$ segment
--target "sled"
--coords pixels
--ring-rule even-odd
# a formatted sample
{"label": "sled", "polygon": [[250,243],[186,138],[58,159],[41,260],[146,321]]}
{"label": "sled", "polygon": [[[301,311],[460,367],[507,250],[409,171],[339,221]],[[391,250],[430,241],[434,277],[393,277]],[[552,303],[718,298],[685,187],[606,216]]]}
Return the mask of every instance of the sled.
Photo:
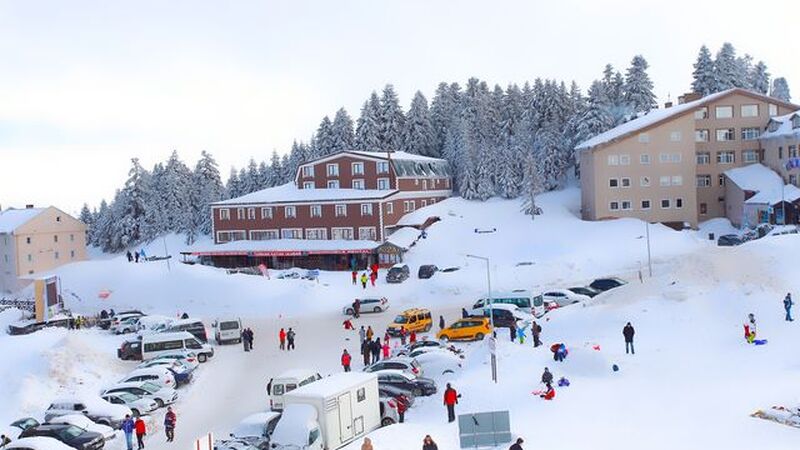
{"label": "sled", "polygon": [[800,416],[796,412],[800,412],[800,408],[795,408],[795,412],[789,409],[782,406],[774,406],[766,410],[758,410],[750,415],[753,417],[771,421],[796,428],[800,428]]}
{"label": "sled", "polygon": [[756,339],[758,340],[754,340],[753,343],[755,345],[764,345],[768,343],[768,340],[766,339]]}

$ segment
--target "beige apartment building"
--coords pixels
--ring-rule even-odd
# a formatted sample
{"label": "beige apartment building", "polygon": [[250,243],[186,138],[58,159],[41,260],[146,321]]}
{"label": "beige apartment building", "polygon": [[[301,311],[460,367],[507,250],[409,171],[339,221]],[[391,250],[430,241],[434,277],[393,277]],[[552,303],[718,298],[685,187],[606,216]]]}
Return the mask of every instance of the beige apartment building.
{"label": "beige apartment building", "polygon": [[800,146],[800,111],[780,116],[772,117],[767,125],[766,131],[762,134],[761,143],[763,150],[764,164],[777,172],[783,178],[783,182],[800,187],[800,167],[797,163],[798,153]]}
{"label": "beige apartment building", "polygon": [[0,212],[0,292],[15,292],[32,282],[27,277],[36,273],[50,270],[67,263],[85,260],[87,256],[86,249],[86,225],[68,214],[54,207],[37,208],[30,205],[24,209],[10,209]]}
{"label": "beige apartment building", "polygon": [[629,217],[666,224],[678,228],[686,226],[696,227],[698,222],[725,215],[725,170],[759,162],[764,156],[759,139],[771,118],[795,111],[800,107],[742,89],[731,89],[701,98],[691,94],[681,97],[678,105],[667,104],[664,109],[658,109],[579,144],[576,148],[580,163],[583,219],[590,220]]}

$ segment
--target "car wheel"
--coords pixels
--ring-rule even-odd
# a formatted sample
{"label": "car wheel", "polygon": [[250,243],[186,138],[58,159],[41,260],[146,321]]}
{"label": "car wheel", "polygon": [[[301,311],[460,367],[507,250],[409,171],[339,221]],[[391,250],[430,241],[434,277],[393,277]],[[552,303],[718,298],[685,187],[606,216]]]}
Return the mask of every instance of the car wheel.
{"label": "car wheel", "polygon": [[346,315],[350,315],[350,316],[354,315],[354,310],[352,308],[348,308],[346,311]]}
{"label": "car wheel", "polygon": [[205,363],[207,360],[207,355],[205,354],[199,354],[197,360],[198,358],[198,362],[203,363]]}
{"label": "car wheel", "polygon": [[382,419],[381,424],[383,427],[388,426],[394,424],[395,422],[394,420],[388,417]]}
{"label": "car wheel", "polygon": [[111,422],[107,419],[102,419],[102,418],[95,421],[99,424],[107,426],[111,426]]}
{"label": "car wheel", "polygon": [[432,326],[433,325],[429,324],[424,328],[424,332],[429,332],[431,330]]}
{"label": "car wheel", "polygon": [[131,408],[132,415],[135,417],[141,416],[139,410],[135,408]]}
{"label": "car wheel", "polygon": [[440,340],[445,341],[443,342],[447,342],[449,341],[449,337],[446,335],[442,335],[440,338]]}
{"label": "car wheel", "polygon": [[423,392],[421,388],[416,387],[412,390],[412,394],[416,397],[419,397],[423,395]]}
{"label": "car wheel", "polygon": [[381,308],[380,307],[376,307],[372,310],[376,313],[380,313],[381,312]]}
{"label": "car wheel", "polygon": [[155,402],[156,402],[158,408],[163,408],[164,406],[164,401],[159,398],[155,398]]}
{"label": "car wheel", "polygon": [[483,339],[484,337],[485,336],[481,333],[477,333],[475,336],[475,339],[479,341]]}

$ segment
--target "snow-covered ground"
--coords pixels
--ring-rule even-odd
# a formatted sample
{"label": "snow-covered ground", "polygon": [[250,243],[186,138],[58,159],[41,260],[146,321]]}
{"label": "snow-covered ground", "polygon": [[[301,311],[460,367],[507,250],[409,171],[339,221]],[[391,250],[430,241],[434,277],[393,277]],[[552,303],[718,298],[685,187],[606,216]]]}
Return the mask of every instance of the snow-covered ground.
{"label": "snow-covered ground", "polygon": [[[402,284],[363,289],[350,284],[350,273],[322,272],[319,282],[234,275],[213,268],[161,262],[130,264],[123,256],[105,257],[63,267],[58,271],[64,287],[77,295],[69,305],[75,312],[94,313],[100,309],[136,307],[150,313],[174,316],[183,311],[210,321],[219,316],[240,316],[256,333],[254,353],[244,353],[239,346],[218,347],[216,356],[198,372],[196,380],[177,403],[179,422],[176,443],[167,447],[160,436],[151,436],[149,448],[186,448],[197,437],[211,430],[222,437],[245,415],[266,408],[265,382],[286,368],[309,367],[325,374],[339,371],[339,355],[344,347],[357,355],[358,338],[341,328],[341,308],[358,295],[382,295],[392,301],[388,314],[365,315],[356,322],[382,331],[395,312],[410,306],[425,306],[451,320],[485,291],[485,264],[466,255],[489,256],[493,289],[564,287],[583,284],[597,276],[616,275],[632,283],[596,298],[587,307],[572,306],[550,313],[543,325],[544,348],[499,342],[499,384],[491,384],[487,350],[483,344],[469,344],[463,370],[447,377],[462,394],[458,412],[510,409],[514,433],[526,438],[526,448],[600,449],[723,448],[796,448],[799,430],[748,417],[755,409],[798,401],[798,326],[783,321],[782,299],[786,292],[799,292],[800,276],[791,262],[800,249],[800,235],[771,236],[733,248],[719,248],[706,238],[708,233],[725,234],[730,230],[724,220],[707,223],[698,231],[677,232],[661,226],[649,226],[655,277],[646,277],[647,255],[644,224],[636,219],[585,223],[578,218],[579,190],[570,189],[539,196],[544,213],[533,221],[519,213],[519,202],[498,200],[481,203],[451,199],[413,213],[423,218],[435,215],[442,218],[406,256],[413,276]],[[0,336],[0,352],[3,356],[0,421],[3,425],[23,415],[40,416],[43,407],[58,393],[83,390],[95,392],[133,366],[114,359],[120,338],[92,330],[48,330],[24,337]],[[418,401],[407,415],[407,422],[371,433],[376,450],[420,448],[423,435],[431,434],[442,449],[457,449],[457,428],[447,422],[439,394]],[[547,403],[532,395],[545,366],[572,381],[568,388],[557,388],[556,400]],[[770,340],[766,346],[750,346],[744,342],[741,322],[749,311],[759,319],[759,336]],[[297,351],[290,354],[277,351],[277,330],[282,326],[298,330]],[[419,264],[462,267],[453,273],[438,273],[430,280],[415,279]],[[636,327],[636,356],[625,355],[621,329],[628,320]],[[566,342],[571,352],[565,363],[555,363],[546,347],[552,342]],[[147,247],[148,254],[163,254],[163,241]],[[183,248],[174,237],[167,242],[172,254]],[[8,311],[0,316],[0,326],[14,319]],[[101,289],[113,292],[105,301],[97,296]],[[639,283],[639,270],[645,272],[644,283]]]}

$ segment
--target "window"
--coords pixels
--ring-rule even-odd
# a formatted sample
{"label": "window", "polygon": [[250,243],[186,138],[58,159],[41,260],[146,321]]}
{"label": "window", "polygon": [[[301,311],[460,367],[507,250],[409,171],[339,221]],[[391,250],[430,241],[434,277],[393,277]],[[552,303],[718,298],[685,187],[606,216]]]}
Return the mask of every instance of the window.
{"label": "window", "polygon": [[682,161],[682,157],[681,153],[674,153],[670,155],[670,159],[672,163],[679,163]]}
{"label": "window", "polygon": [[320,205],[311,205],[310,208],[310,217],[315,218],[322,217],[322,206]]}
{"label": "window", "polygon": [[28,262],[32,262],[32,255],[30,254],[27,255],[27,260]]}
{"label": "window", "polygon": [[789,183],[796,186],[797,184],[797,175],[791,174],[793,175],[789,175]]}
{"label": "window", "polygon": [[706,215],[707,213],[707,204],[705,203],[700,203],[700,208],[699,208],[701,216],[702,215]]}
{"label": "window", "polygon": [[415,210],[415,201],[411,200],[412,201],[404,201],[404,210],[406,213],[411,212]]}
{"label": "window", "polygon": [[748,104],[746,105],[741,105],[740,110],[740,116],[744,118],[745,117],[759,117],[759,108],[757,104]]}
{"label": "window", "polygon": [[331,163],[326,165],[327,170],[327,174],[329,177],[334,176],[338,176],[339,174],[339,168],[338,163]]}
{"label": "window", "polygon": [[659,156],[659,162],[662,163],[668,163],[670,160],[670,155],[667,153],[660,153]]}
{"label": "window", "polygon": [[76,251],[72,250],[70,252],[70,258],[73,259],[75,258],[75,252]]}
{"label": "window", "polygon": [[250,240],[259,241],[279,239],[279,235],[278,230],[254,230],[250,232]]}
{"label": "window", "polygon": [[53,237],[54,239],[54,243],[58,243],[58,235],[54,235]]}
{"label": "window", "polygon": [[262,207],[261,210],[261,218],[264,219],[272,219],[273,217],[273,208],[271,207]]}
{"label": "window", "polygon": [[315,187],[315,183],[313,182],[304,182],[303,185],[303,189],[314,189]]}
{"label": "window", "polygon": [[303,166],[302,169],[302,177],[309,178],[313,178],[314,176],[314,168],[313,164],[308,166]]}
{"label": "window", "polygon": [[619,165],[619,156],[617,155],[608,155],[607,161],[609,166],[615,166]]}
{"label": "window", "polygon": [[219,213],[220,220],[225,220],[223,221],[230,220],[230,210],[228,209],[221,209],[220,208]]}
{"label": "window", "polygon": [[724,164],[731,164],[735,162],[735,151],[721,151],[717,153],[717,163]]}
{"label": "window", "polygon": [[695,110],[694,114],[694,118],[697,120],[707,119],[709,116],[709,112],[708,107],[702,107]]}
{"label": "window", "polygon": [[357,402],[360,402],[365,401],[366,397],[365,392],[365,388],[359,388],[357,391]]}
{"label": "window", "polygon": [[351,165],[353,175],[363,175],[364,173],[364,163],[362,162],[353,162]]}
{"label": "window", "polygon": [[387,161],[378,161],[380,162],[376,162],[376,170],[378,174],[384,174],[389,173],[389,165]]}
{"label": "window", "polygon": [[682,176],[678,175],[679,176],[672,176],[671,179],[671,184],[674,186],[682,186]]}
{"label": "window", "polygon": [[348,228],[338,227],[336,228],[332,228],[332,239],[337,240],[353,240],[353,228]]}
{"label": "window", "polygon": [[389,202],[390,203],[386,203],[386,213],[389,214],[393,214],[393,203]]}
{"label": "window", "polygon": [[661,208],[664,209],[669,209],[670,207],[670,203],[671,203],[669,199],[662,199],[661,202]]}
{"label": "window", "polygon": [[630,165],[630,155],[626,154],[621,154],[623,155],[619,155],[619,161],[620,165]]}
{"label": "window", "polygon": [[387,178],[379,178],[377,181],[377,189],[382,190],[389,190],[390,188],[389,183],[389,179]]}
{"label": "window", "polygon": [[676,198],[675,201],[675,208],[679,209],[683,207],[683,199],[681,198]]}
{"label": "window", "polygon": [[243,240],[247,239],[244,231],[217,231],[217,241],[220,243],[235,241]]}
{"label": "window", "polygon": [[347,215],[347,208],[345,204],[338,204],[336,205],[335,206],[335,217],[346,217]]}
{"label": "window", "polygon": [[319,428],[315,428],[309,432],[308,444],[307,444],[309,447],[313,445],[318,439],[321,433],[320,432]]}
{"label": "window", "polygon": [[672,131],[670,134],[670,141],[673,142],[680,142],[682,139],[682,132],[680,131]]}
{"label": "window", "polygon": [[331,180],[327,181],[327,187],[330,189],[339,189],[340,185],[339,181],[337,180]]}
{"label": "window", "polygon": [[377,240],[376,227],[359,227],[358,232],[358,236],[359,240]]}
{"label": "window", "polygon": [[284,207],[284,214],[285,218],[295,218],[296,216],[296,207],[294,206],[288,206]]}
{"label": "window", "polygon": [[619,182],[618,179],[614,178],[610,178],[612,179],[609,179],[609,187],[611,188],[615,188],[619,186]]}
{"label": "window", "polygon": [[640,157],[640,164],[645,165],[649,165],[650,163],[650,155],[648,154],[641,154]]}
{"label": "window", "polygon": [[733,106],[717,106],[715,109],[715,115],[717,119],[725,119],[733,117]]}
{"label": "window", "polygon": [[743,150],[742,154],[742,158],[744,163],[753,163],[758,162],[758,151],[756,150]]}
{"label": "window", "polygon": [[31,239],[33,238],[29,237],[26,237],[26,242],[27,244],[31,244]]}
{"label": "window", "polygon": [[422,180],[422,190],[427,190],[427,180]]}
{"label": "window", "polygon": [[364,216],[372,216],[373,214],[373,209],[372,204],[368,203],[369,204],[361,204],[361,215]]}
{"label": "window", "polygon": [[696,154],[696,164],[701,165],[710,164],[710,153],[708,152],[699,152],[697,153]]}
{"label": "window", "polygon": [[778,157],[779,159],[783,159],[783,148],[784,147],[780,146],[778,148]]}
{"label": "window", "polygon": [[248,220],[255,220],[256,217],[255,208],[251,207],[247,209],[247,216]]}
{"label": "window", "polygon": [[624,210],[628,211],[632,209],[632,206],[631,201],[629,201],[623,200],[621,203],[621,209]]}
{"label": "window", "polygon": [[649,200],[642,200],[641,203],[641,209],[644,210],[649,210],[651,207],[651,201]]}
{"label": "window", "polygon": [[354,189],[358,189],[362,190],[365,189],[364,179],[355,179],[353,180],[352,181],[352,188]]}
{"label": "window", "polygon": [[54,253],[54,259],[58,260],[60,255],[59,256],[59,252],[57,251],[55,252]]}
{"label": "window", "polygon": [[70,241],[73,242],[74,242],[74,234],[70,234]]}
{"label": "window", "polygon": [[244,220],[245,216],[245,208],[237,208],[237,219],[240,220]]}
{"label": "window", "polygon": [[611,211],[615,211],[619,210],[619,202],[615,201],[613,201],[609,203],[609,210]]}
{"label": "window", "polygon": [[638,142],[641,143],[649,143],[650,141],[649,135],[646,133],[640,133],[638,136]]}
{"label": "window", "polygon": [[671,177],[669,176],[661,176],[660,179],[660,186],[665,187],[670,186],[671,182]]}
{"label": "window", "polygon": [[708,142],[709,140],[709,130],[707,129],[698,129],[696,130],[695,131],[695,142]]}
{"label": "window", "polygon": [[645,187],[649,187],[651,184],[650,177],[648,176],[644,176],[640,177],[640,186]]}
{"label": "window", "polygon": [[621,178],[621,185],[623,188],[627,188],[631,186],[631,182],[630,178],[624,177],[626,178]]}
{"label": "window", "polygon": [[727,128],[725,129],[716,129],[716,140],[720,142],[731,141],[735,139],[735,128]]}
{"label": "window", "polygon": [[327,240],[327,232],[326,228],[307,228],[305,231],[305,238],[309,240]]}
{"label": "window", "polygon": [[720,187],[724,187],[725,185],[725,176],[724,174],[720,174],[718,177],[718,184]]}
{"label": "window", "polygon": [[286,228],[281,230],[281,237],[284,239],[302,239],[302,229],[298,228]]}
{"label": "window", "polygon": [[798,157],[797,146],[795,145],[789,145],[788,148],[788,157],[790,158],[794,158]]}
{"label": "window", "polygon": [[777,105],[773,104],[769,104],[768,107],[769,116],[772,117],[777,116],[778,114],[778,109]]}
{"label": "window", "polygon": [[746,128],[741,128],[741,139],[746,141],[755,140],[759,139],[760,133],[760,128],[756,127],[750,127]]}
{"label": "window", "polygon": [[697,175],[696,178],[696,186],[699,187],[707,187],[711,186],[711,176],[709,175]]}

